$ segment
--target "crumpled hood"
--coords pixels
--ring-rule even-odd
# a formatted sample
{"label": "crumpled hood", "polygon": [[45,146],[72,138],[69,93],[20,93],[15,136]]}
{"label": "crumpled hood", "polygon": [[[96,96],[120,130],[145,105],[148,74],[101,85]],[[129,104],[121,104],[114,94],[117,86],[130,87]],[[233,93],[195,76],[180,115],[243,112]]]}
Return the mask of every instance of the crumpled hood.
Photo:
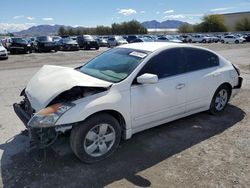
{"label": "crumpled hood", "polygon": [[106,88],[112,85],[112,83],[95,78],[82,73],[72,68],[57,66],[45,65],[37,72],[29,82],[26,87],[25,92],[30,102],[33,109],[37,112],[48,105],[54,98],[63,92],[70,89],[75,86],[96,87],[102,87]]}

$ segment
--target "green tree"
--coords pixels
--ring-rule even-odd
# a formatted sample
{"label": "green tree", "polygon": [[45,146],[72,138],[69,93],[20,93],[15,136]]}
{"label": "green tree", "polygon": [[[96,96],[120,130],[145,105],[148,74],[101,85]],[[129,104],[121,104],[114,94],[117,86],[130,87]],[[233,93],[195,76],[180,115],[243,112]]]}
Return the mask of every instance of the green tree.
{"label": "green tree", "polygon": [[235,28],[236,31],[250,31],[250,19],[249,19],[245,17],[245,18],[242,19],[236,23]]}
{"label": "green tree", "polygon": [[214,14],[216,15],[211,15],[205,16],[203,17],[203,21],[199,24],[194,25],[194,31],[197,32],[226,32],[227,30],[226,26],[224,24],[224,16],[222,15]]}
{"label": "green tree", "polygon": [[69,36],[74,36],[76,32],[75,32],[73,28],[69,27],[71,28],[68,28],[67,32]]}
{"label": "green tree", "polygon": [[58,35],[62,36],[63,35],[67,35],[68,33],[66,28],[62,26],[63,27],[60,27],[58,31]]}
{"label": "green tree", "polygon": [[179,33],[190,33],[194,32],[193,26],[190,24],[186,24],[186,23],[182,25],[179,27]]}

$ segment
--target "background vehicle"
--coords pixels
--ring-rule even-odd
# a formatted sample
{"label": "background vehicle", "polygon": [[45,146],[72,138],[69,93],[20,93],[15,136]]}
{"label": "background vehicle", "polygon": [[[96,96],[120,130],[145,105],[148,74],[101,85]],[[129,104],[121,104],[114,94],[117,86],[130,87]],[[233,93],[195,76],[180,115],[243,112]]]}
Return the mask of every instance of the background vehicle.
{"label": "background vehicle", "polygon": [[96,37],[98,38],[96,39],[100,47],[107,47],[108,45],[107,39],[109,38],[100,37]]}
{"label": "background vehicle", "polygon": [[200,43],[208,43],[212,42],[212,39],[209,37],[198,34],[199,35],[191,35],[191,37],[190,37],[188,42],[193,43],[199,42]]}
{"label": "background vehicle", "polygon": [[2,39],[2,44],[8,51],[11,43],[11,38],[6,38]]}
{"label": "background vehicle", "polygon": [[242,43],[246,41],[247,40],[242,37],[240,37],[232,35],[227,35],[225,36],[221,39],[222,44],[223,43],[236,43],[234,44]]}
{"label": "background vehicle", "polygon": [[139,37],[135,35],[128,35],[126,38],[127,42],[129,43],[133,43],[134,41],[135,40]]}
{"label": "background vehicle", "polygon": [[146,43],[135,43],[120,46],[107,51],[80,67],[74,69],[66,67],[52,66],[44,66],[29,82],[21,94],[24,98],[22,102],[14,105],[15,112],[29,129],[31,138],[44,138],[35,140],[40,145],[53,143],[59,134],[67,130],[71,131],[70,140],[71,148],[78,158],[87,163],[93,163],[104,159],[111,155],[117,148],[122,137],[129,140],[134,133],[196,113],[209,110],[213,114],[221,114],[225,109],[230,98],[234,96],[241,88],[242,80],[239,69],[233,65],[224,58],[210,50],[190,45],[171,43],[150,42]]}
{"label": "background vehicle", "polygon": [[57,43],[58,47],[59,50],[64,51],[62,50],[68,51],[66,50],[71,51],[78,51],[80,49],[78,43],[74,40],[70,38],[64,38],[60,39]]}
{"label": "background vehicle", "polygon": [[59,36],[53,36],[52,39],[52,41],[57,42],[62,38]]}
{"label": "background vehicle", "polygon": [[0,42],[0,59],[8,59],[8,53],[4,46],[3,45],[1,41]]}
{"label": "background vehicle", "polygon": [[41,36],[37,37],[35,42],[34,47],[37,52],[48,52],[52,51],[57,52],[58,47],[56,43],[56,42],[53,41],[52,37],[48,36]]}
{"label": "background vehicle", "polygon": [[125,44],[129,44],[128,43],[122,36],[113,36],[109,38],[107,42],[108,42],[108,47],[113,47]]}
{"label": "background vehicle", "polygon": [[82,48],[86,50],[92,49],[93,48],[97,50],[99,49],[99,45],[97,41],[90,35],[79,35],[81,36],[77,36],[77,41],[81,49]]}
{"label": "background vehicle", "polygon": [[32,53],[32,49],[30,43],[29,45],[28,41],[22,38],[11,38],[11,42],[9,48],[11,54],[20,53],[28,53],[26,52]]}
{"label": "background vehicle", "polygon": [[139,37],[133,41],[134,43],[141,42],[151,42],[155,41],[151,38],[147,37]]}
{"label": "background vehicle", "polygon": [[172,42],[177,43],[181,43],[183,42],[179,39],[173,36],[162,36],[157,38],[157,42]]}
{"label": "background vehicle", "polygon": [[250,42],[250,34],[246,34],[242,37],[247,41],[245,42]]}

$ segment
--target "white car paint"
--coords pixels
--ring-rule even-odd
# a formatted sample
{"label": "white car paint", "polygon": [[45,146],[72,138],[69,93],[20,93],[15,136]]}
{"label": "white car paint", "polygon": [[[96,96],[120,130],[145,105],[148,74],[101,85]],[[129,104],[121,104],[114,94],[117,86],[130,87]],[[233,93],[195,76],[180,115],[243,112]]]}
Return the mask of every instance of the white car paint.
{"label": "white car paint", "polygon": [[189,41],[196,43],[197,42],[201,43],[201,42],[205,43],[206,42],[211,42],[212,38],[211,40],[211,37],[209,37],[201,35],[194,35],[190,37]]}
{"label": "white car paint", "polygon": [[8,58],[8,53],[4,46],[2,44],[0,40],[0,59],[3,58]]}
{"label": "white car paint", "polygon": [[[57,122],[55,126],[69,124],[82,121],[91,115],[104,110],[113,110],[119,113],[123,117],[125,122],[124,128],[124,138],[129,139],[135,133],[158,125],[164,123],[187,116],[191,114],[207,110],[209,109],[212,98],[217,88],[223,83],[227,82],[233,87],[238,84],[238,75],[231,63],[219,55],[215,53],[219,58],[220,65],[215,67],[168,77],[151,84],[132,85],[142,67],[153,57],[163,50],[179,47],[190,47],[190,45],[172,43],[150,42],[144,43],[134,43],[121,46],[117,48],[126,48],[151,52],[126,79],[118,83],[113,83],[111,87],[106,91],[73,101],[75,106],[63,114]],[[25,91],[30,101],[32,106],[37,111],[45,106],[57,95],[66,90],[74,86],[85,86],[108,87],[112,84],[86,75],[73,69],[54,66],[44,66],[30,81]],[[148,74],[146,79],[153,79]],[[205,48],[191,46],[194,48],[203,49]]]}
{"label": "white car paint", "polygon": [[115,36],[110,38],[107,40],[107,42],[109,47],[113,47],[125,44],[129,44],[128,43],[122,36]]}
{"label": "white car paint", "polygon": [[38,111],[47,106],[51,100],[64,91],[68,90],[75,86],[98,87],[109,87],[112,83],[95,78],[79,72],[71,68],[57,66],[45,65],[34,75],[27,85],[25,92],[34,109]]}
{"label": "white car paint", "polygon": [[245,38],[237,36],[231,35],[226,35],[228,36],[224,36],[221,41],[224,43],[242,43],[246,41]]}

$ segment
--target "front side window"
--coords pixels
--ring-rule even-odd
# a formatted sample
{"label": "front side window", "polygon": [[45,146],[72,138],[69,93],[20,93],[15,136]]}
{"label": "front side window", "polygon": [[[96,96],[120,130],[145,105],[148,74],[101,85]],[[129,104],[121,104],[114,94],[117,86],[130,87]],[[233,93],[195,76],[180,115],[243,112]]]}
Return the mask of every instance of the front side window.
{"label": "front side window", "polygon": [[157,75],[159,79],[168,77],[183,73],[185,72],[185,62],[182,57],[182,52],[181,48],[176,48],[172,49],[169,49],[159,53],[159,54],[151,58],[144,67],[143,67],[138,76],[142,75],[143,74],[148,73]]}
{"label": "front side window", "polygon": [[100,79],[111,82],[116,83],[121,81],[130,75],[135,68],[145,59],[148,54],[148,52],[124,48],[114,48],[98,56],[80,68],[79,71],[83,73],[94,77]]}
{"label": "front side window", "polygon": [[192,71],[209,68],[211,67],[218,66],[219,64],[219,60],[218,56],[208,51],[200,49],[188,48],[184,48],[184,53],[186,58],[187,64],[187,71]]}

